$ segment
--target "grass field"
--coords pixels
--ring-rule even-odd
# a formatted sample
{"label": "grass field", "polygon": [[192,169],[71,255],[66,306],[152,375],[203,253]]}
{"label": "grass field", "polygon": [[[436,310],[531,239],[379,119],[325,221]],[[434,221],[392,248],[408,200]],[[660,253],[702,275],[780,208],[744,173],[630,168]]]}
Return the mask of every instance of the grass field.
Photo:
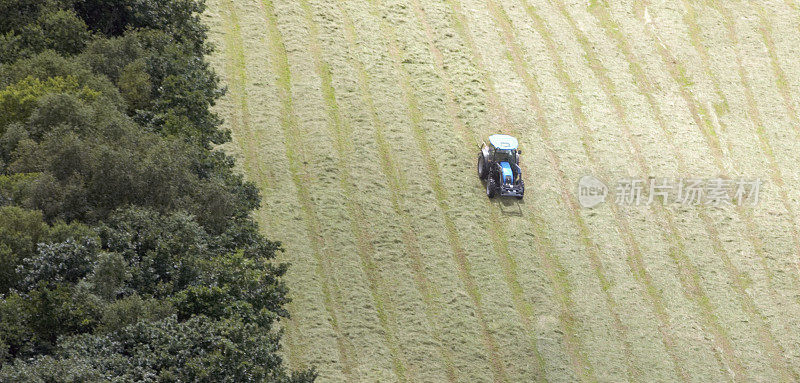
{"label": "grass field", "polygon": [[[206,18],[216,50],[210,59],[229,89],[217,108],[235,138],[224,148],[239,158],[243,173],[260,187],[264,203],[258,218],[267,236],[285,244],[292,319],[285,321],[284,354],[291,368],[317,367],[321,382],[656,382],[787,382],[800,380],[800,226],[800,4],[795,0],[743,1],[533,0],[209,0]],[[588,173],[609,182],[624,177],[758,177],[765,181],[757,205],[723,207],[670,205],[630,206],[608,203],[592,209],[581,208],[576,198],[578,178]],[[488,200],[474,170],[478,143],[494,132],[519,137],[527,191],[525,200]]]}

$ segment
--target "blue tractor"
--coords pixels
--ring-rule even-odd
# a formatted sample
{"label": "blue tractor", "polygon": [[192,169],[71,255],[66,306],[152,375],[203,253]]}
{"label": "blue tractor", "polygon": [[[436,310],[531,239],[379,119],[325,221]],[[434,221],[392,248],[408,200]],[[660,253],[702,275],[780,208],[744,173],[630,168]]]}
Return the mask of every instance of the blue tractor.
{"label": "blue tractor", "polygon": [[524,184],[519,163],[520,152],[517,139],[508,135],[496,134],[489,137],[489,144],[482,143],[478,157],[477,170],[479,178],[485,181],[487,197],[492,198],[499,194],[501,196],[512,196],[522,200],[524,193]]}

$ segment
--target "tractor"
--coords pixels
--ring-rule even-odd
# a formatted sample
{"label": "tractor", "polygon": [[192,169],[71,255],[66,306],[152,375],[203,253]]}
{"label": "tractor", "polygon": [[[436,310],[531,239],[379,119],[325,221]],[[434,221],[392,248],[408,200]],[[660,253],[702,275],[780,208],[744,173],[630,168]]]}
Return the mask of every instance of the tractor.
{"label": "tractor", "polygon": [[511,196],[521,200],[524,195],[524,184],[519,163],[520,152],[517,139],[508,135],[496,134],[489,137],[489,145],[484,142],[480,145],[480,152],[478,156],[477,167],[478,177],[485,182],[487,196],[493,199],[496,195],[505,196]]}

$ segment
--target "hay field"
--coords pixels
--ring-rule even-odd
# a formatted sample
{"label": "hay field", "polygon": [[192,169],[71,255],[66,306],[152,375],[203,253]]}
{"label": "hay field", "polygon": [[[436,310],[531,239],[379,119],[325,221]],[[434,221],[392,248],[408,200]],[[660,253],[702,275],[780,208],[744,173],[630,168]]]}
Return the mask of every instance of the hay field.
{"label": "hay field", "polygon": [[[321,382],[673,382],[800,382],[800,119],[800,4],[795,0],[742,1],[692,0],[208,0],[207,22],[217,51],[209,58],[230,89],[217,108],[235,138],[224,148],[239,158],[243,173],[260,187],[264,203],[258,218],[267,236],[285,244],[292,319],[284,322],[284,354],[291,368],[317,367]],[[608,202],[592,209],[581,208],[576,198],[578,178],[589,173],[608,182],[624,177],[757,177],[765,181],[757,205],[703,206],[664,204],[629,206]],[[527,192],[524,200],[488,200],[475,171],[477,144],[495,132],[519,137]]]}

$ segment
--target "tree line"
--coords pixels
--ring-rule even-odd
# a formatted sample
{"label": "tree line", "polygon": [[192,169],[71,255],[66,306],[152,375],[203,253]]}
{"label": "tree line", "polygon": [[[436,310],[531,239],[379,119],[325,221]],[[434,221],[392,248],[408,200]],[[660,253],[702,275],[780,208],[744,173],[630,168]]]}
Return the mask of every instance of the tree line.
{"label": "tree line", "polygon": [[276,327],[277,320],[287,317],[287,289],[282,279],[288,266],[275,260],[282,247],[262,236],[250,214],[261,204],[257,188],[234,170],[234,160],[214,147],[231,139],[211,107],[224,91],[219,79],[204,58],[213,48],[206,40],[207,29],[201,21],[202,0],[0,0],[0,381],[82,382],[105,381],[313,382],[317,374],[312,370],[289,372],[278,353],[281,334]]}

